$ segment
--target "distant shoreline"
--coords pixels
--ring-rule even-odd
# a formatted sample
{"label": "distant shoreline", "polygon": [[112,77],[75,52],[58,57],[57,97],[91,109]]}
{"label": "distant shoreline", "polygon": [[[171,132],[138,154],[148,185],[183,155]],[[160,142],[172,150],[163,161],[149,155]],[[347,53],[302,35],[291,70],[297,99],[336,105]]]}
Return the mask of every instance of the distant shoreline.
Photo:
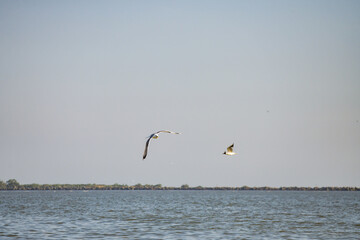
{"label": "distant shoreline", "polygon": [[160,184],[153,185],[147,184],[138,184],[130,186],[131,185],[121,184],[106,185],[104,184],[35,184],[37,183],[29,184],[22,184],[18,183],[15,179],[11,179],[6,182],[0,181],[0,191],[10,191],[29,190],[27,191],[38,190],[46,191],[51,190],[95,190],[217,190],[240,191],[244,190],[257,191],[360,191],[360,187],[294,187],[266,187],[268,186],[260,187],[250,187],[246,186],[238,187],[201,187],[203,186],[190,187],[189,185],[185,184],[180,187],[171,187],[163,186]]}
{"label": "distant shoreline", "polygon": [[141,191],[282,191],[315,192],[341,192],[339,191],[345,192],[349,192],[349,191],[353,192],[360,191],[360,188],[337,188],[333,190],[325,188],[311,189],[305,188],[307,189],[295,189],[291,188],[279,189],[281,188],[263,189],[262,187],[245,189],[234,187],[235,188],[223,187],[204,187],[200,189],[196,188],[183,189],[178,187],[165,187],[160,189],[141,189],[137,188],[119,189],[110,189],[106,188],[96,189],[1,189],[0,191],[6,192],[17,191],[130,191],[134,190]]}

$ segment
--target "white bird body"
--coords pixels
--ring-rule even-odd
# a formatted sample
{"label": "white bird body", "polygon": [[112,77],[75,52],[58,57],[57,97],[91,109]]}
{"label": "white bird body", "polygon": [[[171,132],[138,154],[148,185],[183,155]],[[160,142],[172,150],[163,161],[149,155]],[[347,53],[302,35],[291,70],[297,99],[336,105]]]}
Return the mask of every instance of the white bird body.
{"label": "white bird body", "polygon": [[159,133],[163,133],[162,132],[166,133],[177,134],[182,134],[180,133],[174,132],[167,130],[161,130],[159,131],[154,133],[149,136],[147,142],[146,140],[146,144],[143,156],[143,161],[146,158],[148,150],[149,143],[152,138],[155,139],[157,139],[159,137]]}
{"label": "white bird body", "polygon": [[238,153],[233,152],[234,142],[233,144],[229,146],[225,152],[223,154],[231,156],[236,154]]}
{"label": "white bird body", "polygon": [[230,155],[230,156],[238,154],[234,152],[229,152],[227,153],[226,154],[226,155]]}

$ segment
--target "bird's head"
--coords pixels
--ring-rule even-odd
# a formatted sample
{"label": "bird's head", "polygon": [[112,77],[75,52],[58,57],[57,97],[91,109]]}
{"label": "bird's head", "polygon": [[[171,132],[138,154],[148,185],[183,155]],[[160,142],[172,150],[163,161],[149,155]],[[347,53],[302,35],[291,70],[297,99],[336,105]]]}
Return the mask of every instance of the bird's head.
{"label": "bird's head", "polygon": [[226,155],[226,152],[222,153]]}

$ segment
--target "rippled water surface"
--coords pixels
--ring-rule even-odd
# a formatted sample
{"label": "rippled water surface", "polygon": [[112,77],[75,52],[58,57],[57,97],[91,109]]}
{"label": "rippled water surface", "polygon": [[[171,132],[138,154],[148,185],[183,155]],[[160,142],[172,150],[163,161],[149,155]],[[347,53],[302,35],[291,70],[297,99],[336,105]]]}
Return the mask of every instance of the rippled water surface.
{"label": "rippled water surface", "polygon": [[91,191],[87,192],[79,191],[1,191],[0,196],[0,239],[158,239],[360,239],[360,192],[324,192],[258,191]]}

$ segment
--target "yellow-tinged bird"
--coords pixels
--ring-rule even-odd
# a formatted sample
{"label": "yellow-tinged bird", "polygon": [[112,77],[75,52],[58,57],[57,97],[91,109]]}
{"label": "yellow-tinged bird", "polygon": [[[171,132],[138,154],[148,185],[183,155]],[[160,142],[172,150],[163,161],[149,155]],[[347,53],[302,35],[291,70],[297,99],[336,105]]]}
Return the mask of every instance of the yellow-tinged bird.
{"label": "yellow-tinged bird", "polygon": [[234,152],[233,153],[234,142],[233,144],[229,146],[225,152],[223,154],[232,156],[233,155],[238,154]]}

